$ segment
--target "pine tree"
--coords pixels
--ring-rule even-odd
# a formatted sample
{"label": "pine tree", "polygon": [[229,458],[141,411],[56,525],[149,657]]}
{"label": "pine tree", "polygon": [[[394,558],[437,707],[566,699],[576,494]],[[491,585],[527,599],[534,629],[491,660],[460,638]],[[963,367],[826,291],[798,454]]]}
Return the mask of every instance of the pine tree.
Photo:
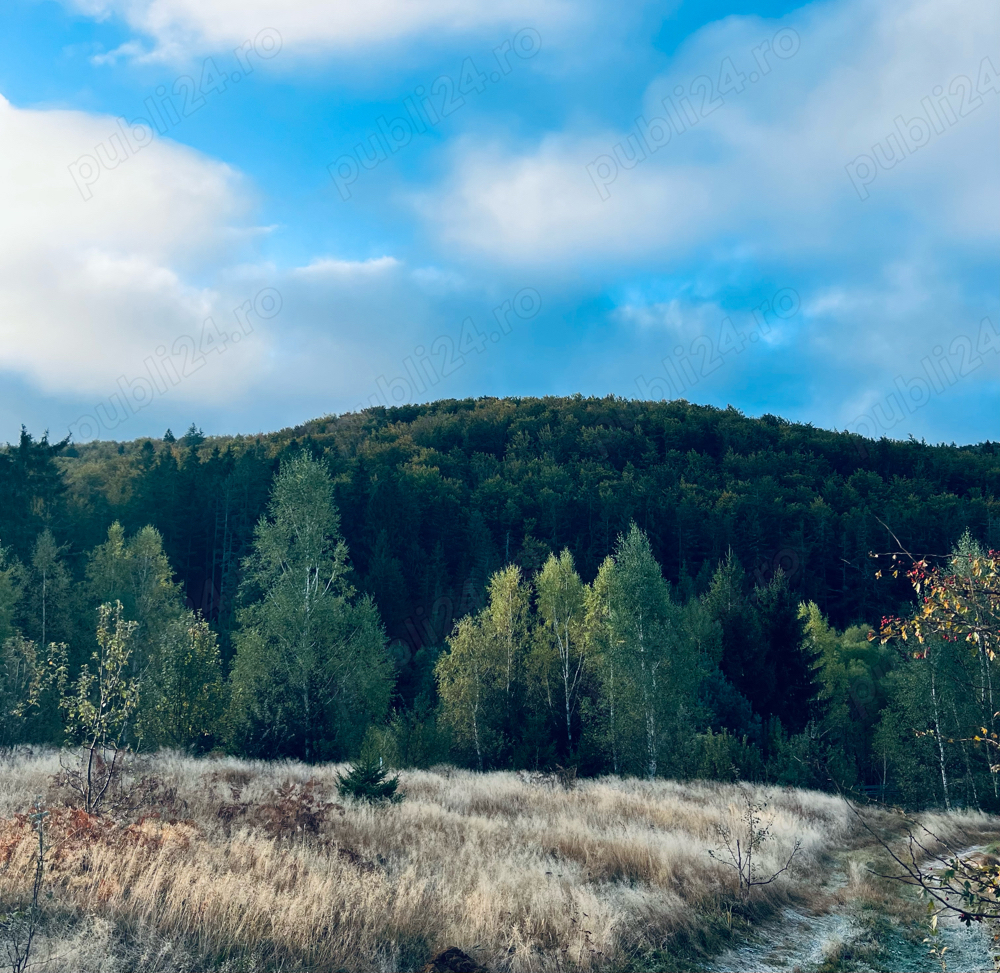
{"label": "pine tree", "polygon": [[26,572],[24,597],[22,607],[25,632],[41,646],[46,647],[52,641],[72,642],[72,580],[62,560],[63,549],[57,543],[51,531],[46,529],[39,534],[33,549],[30,565]]}
{"label": "pine tree", "polygon": [[789,589],[783,573],[779,570],[765,586],[757,588],[756,612],[761,639],[762,657],[759,671],[750,683],[752,700],[764,718],[777,717],[790,733],[800,733],[812,717],[820,715],[817,700],[820,689],[817,670],[820,657],[806,642],[805,619],[800,613],[798,600]]}

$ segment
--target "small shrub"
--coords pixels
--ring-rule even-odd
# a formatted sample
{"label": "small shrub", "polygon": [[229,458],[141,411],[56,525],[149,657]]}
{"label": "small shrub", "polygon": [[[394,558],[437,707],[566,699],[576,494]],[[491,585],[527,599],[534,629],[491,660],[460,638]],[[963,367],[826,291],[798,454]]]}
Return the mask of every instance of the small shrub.
{"label": "small shrub", "polygon": [[363,758],[356,762],[346,775],[337,774],[337,791],[344,797],[351,797],[373,803],[386,802],[398,802],[403,798],[395,793],[400,782],[398,775],[388,778],[388,770],[382,766],[380,762],[372,758]]}
{"label": "small shrub", "polygon": [[577,766],[573,765],[565,768],[557,763],[555,774],[560,784],[564,790],[572,790],[576,787],[577,781]]}
{"label": "small shrub", "polygon": [[344,810],[341,805],[323,800],[316,788],[317,782],[312,778],[303,784],[297,785],[289,779],[272,792],[268,800],[262,803],[257,810],[257,818],[269,834],[279,838],[310,834],[318,835],[330,812],[336,810],[343,816]]}
{"label": "small shrub", "polygon": [[717,824],[714,828],[724,844],[724,853],[709,849],[708,853],[711,858],[734,869],[737,875],[740,898],[745,907],[754,888],[771,884],[790,867],[801,846],[801,839],[796,838],[792,849],[784,865],[768,876],[760,873],[758,860],[763,846],[773,838],[774,814],[764,823],[763,816],[768,803],[755,800],[753,793],[741,782],[738,786],[742,800],[739,823],[735,828],[723,823]]}

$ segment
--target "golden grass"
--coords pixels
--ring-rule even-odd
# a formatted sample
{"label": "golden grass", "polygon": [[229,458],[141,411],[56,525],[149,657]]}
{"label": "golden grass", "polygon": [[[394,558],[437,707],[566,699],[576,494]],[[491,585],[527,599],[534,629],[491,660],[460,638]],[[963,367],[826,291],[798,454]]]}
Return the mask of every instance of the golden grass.
{"label": "golden grass", "polygon": [[[148,969],[394,970],[418,969],[433,953],[455,944],[494,971],[620,970],[635,952],[697,929],[703,915],[736,899],[735,875],[707,855],[719,846],[715,824],[737,824],[740,793],[731,785],[608,778],[580,781],[573,791],[534,783],[512,773],[402,771],[403,803],[381,809],[343,800],[343,812],[333,809],[317,831],[281,835],[252,814],[287,779],[300,785],[313,778],[316,792],[336,801],[335,772],[343,767],[192,758],[166,753],[147,759],[143,770],[176,789],[176,799],[160,818],[97,819],[60,807],[48,780],[58,769],[58,754],[21,755],[0,768],[0,867],[0,895],[5,899],[24,889],[31,868],[34,836],[24,815],[35,793],[50,795],[49,914],[64,917],[63,943],[50,939],[46,947],[66,955],[52,969],[120,968],[90,959],[68,941],[104,930],[102,943],[123,935],[161,952],[144,960]],[[836,796],[788,789],[756,788],[774,814],[774,838],[762,853],[761,870],[780,868],[797,838],[803,844],[792,870],[756,895],[758,913],[815,890],[831,852],[857,838],[858,824]],[[227,824],[218,811],[235,800],[251,808]]]}

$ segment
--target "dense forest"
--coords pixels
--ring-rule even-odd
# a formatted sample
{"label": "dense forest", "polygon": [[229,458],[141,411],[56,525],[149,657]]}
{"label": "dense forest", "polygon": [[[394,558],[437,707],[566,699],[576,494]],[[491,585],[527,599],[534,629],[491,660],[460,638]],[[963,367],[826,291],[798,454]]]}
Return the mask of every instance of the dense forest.
{"label": "dense forest", "polygon": [[989,757],[970,741],[992,699],[993,659],[977,660],[947,641],[923,659],[867,636],[883,617],[912,613],[915,593],[905,575],[882,572],[875,554],[903,550],[947,564],[950,554],[1000,548],[1000,443],[952,446],[864,438],[677,401],[658,403],[576,397],[447,401],[329,417],[265,436],[205,437],[193,424],[184,435],[119,443],[74,444],[29,434],[0,452],[0,638],[5,639],[0,704],[0,743],[63,740],[68,709],[31,674],[46,664],[75,687],[100,635],[98,606],[120,602],[143,689],[128,731],[137,746],[216,747],[260,755],[342,760],[366,750],[398,764],[460,761],[478,767],[574,765],[581,772],[760,778],[819,786],[866,786],[896,799],[1000,807]]}

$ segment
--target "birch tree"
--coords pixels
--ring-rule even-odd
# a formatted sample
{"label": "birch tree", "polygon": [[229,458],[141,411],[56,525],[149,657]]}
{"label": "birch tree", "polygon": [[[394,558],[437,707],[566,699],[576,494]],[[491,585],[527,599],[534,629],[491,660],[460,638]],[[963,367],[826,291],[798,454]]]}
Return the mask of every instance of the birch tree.
{"label": "birch tree", "polygon": [[[996,738],[992,669],[997,665],[1000,642],[1000,554],[994,551],[985,553],[966,531],[943,566],[938,567],[903,552],[892,555],[890,572],[894,578],[905,570],[919,601],[909,618],[884,618],[878,636],[882,644],[894,639],[908,644],[912,659],[927,666],[926,688],[930,727],[913,731],[920,735],[931,733],[934,741],[944,805],[950,809],[955,781],[950,776],[946,743],[958,743],[974,803],[979,801],[968,744]],[[975,704],[977,725],[970,726],[968,717],[960,716],[956,693],[964,708],[970,703]],[[1000,765],[987,759],[995,801],[998,790],[997,777]],[[951,732],[943,729],[949,712],[955,724]],[[963,642],[969,647],[965,652],[958,652]]]}
{"label": "birch tree", "polygon": [[488,585],[488,602],[480,613],[460,621],[448,641],[449,650],[437,661],[436,673],[445,721],[452,727],[458,740],[475,745],[477,762],[482,768],[492,761],[508,759],[522,736],[527,691],[526,680],[529,651],[530,589],[517,565],[512,565],[493,574]]}
{"label": "birch tree", "polygon": [[339,515],[334,503],[332,482],[324,464],[303,452],[283,464],[274,485],[267,515],[257,524],[253,552],[246,564],[232,677],[229,721],[233,737],[251,752],[296,754],[308,760],[348,755],[358,747],[370,722],[382,722],[388,709],[392,680],[384,630],[371,598],[357,599],[348,579],[348,550],[339,533]]}
{"label": "birch tree", "polygon": [[124,617],[136,624],[131,641],[131,665],[134,674],[140,674],[152,661],[158,644],[171,626],[184,616],[181,587],[174,581],[173,570],[163,549],[162,537],[156,528],[146,525],[129,538],[120,523],[116,521],[109,528],[106,541],[91,552],[86,570],[88,595],[100,604],[121,602]]}
{"label": "birch tree", "polygon": [[551,554],[536,580],[537,604],[542,627],[549,645],[555,652],[562,689],[567,753],[573,753],[573,718],[578,702],[578,692],[586,658],[585,623],[585,587],[575,569],[573,558],[567,548],[559,557]]}
{"label": "birch tree", "polygon": [[651,779],[657,775],[664,706],[671,679],[671,642],[677,639],[677,612],[670,600],[669,590],[645,534],[634,523],[627,534],[620,537],[614,555],[615,567],[611,577],[610,598],[610,629],[612,652],[637,697],[635,702],[641,715],[645,747],[645,771]]}
{"label": "birch tree", "polygon": [[444,720],[452,729],[456,742],[473,746],[478,770],[483,771],[487,738],[486,706],[493,691],[496,673],[490,657],[491,649],[481,623],[469,615],[458,622],[454,631],[448,639],[448,650],[441,655],[436,664],[435,669]]}
{"label": "birch tree", "polygon": [[500,658],[499,662],[503,669],[504,705],[508,731],[516,711],[523,682],[523,671],[527,650],[530,598],[530,589],[524,580],[519,566],[511,565],[493,574],[488,585],[488,604],[486,608],[486,619],[490,627],[490,634],[495,641]]}
{"label": "birch tree", "polygon": [[585,593],[586,615],[585,635],[588,653],[598,671],[601,684],[600,706],[603,713],[603,731],[598,731],[604,745],[611,753],[613,773],[620,773],[621,754],[619,722],[620,712],[621,676],[616,681],[616,659],[610,631],[612,582],[615,566],[613,557],[607,557],[602,563],[596,577]]}

